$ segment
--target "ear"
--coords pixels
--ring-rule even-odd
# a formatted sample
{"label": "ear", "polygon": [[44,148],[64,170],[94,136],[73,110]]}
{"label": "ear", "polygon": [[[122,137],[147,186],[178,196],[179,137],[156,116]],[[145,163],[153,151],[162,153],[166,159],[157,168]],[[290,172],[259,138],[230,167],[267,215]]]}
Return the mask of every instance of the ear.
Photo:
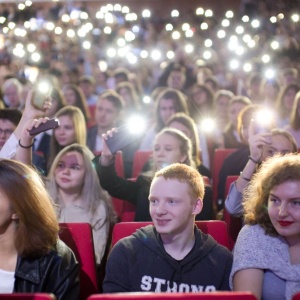
{"label": "ear", "polygon": [[201,198],[197,198],[197,199],[193,207],[193,209],[192,214],[195,215],[199,214],[202,211],[203,207],[203,202]]}
{"label": "ear", "polygon": [[11,217],[14,221],[15,220],[19,219],[16,213],[13,213]]}

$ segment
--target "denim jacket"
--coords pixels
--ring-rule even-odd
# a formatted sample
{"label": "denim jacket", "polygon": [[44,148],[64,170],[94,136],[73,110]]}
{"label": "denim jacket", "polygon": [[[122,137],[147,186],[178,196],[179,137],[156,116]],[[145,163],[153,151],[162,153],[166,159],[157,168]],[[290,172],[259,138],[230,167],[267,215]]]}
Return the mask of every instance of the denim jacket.
{"label": "denim jacket", "polygon": [[79,265],[73,253],[63,242],[59,240],[56,245],[56,247],[43,256],[35,258],[18,257],[15,273],[15,280],[13,293],[51,293],[55,295],[57,300],[70,299],[75,300],[79,298]]}

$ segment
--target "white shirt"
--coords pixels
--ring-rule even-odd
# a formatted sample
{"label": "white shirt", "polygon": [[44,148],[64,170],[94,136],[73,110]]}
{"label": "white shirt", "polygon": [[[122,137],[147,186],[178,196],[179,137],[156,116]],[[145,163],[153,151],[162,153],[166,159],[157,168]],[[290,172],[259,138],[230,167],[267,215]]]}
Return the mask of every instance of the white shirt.
{"label": "white shirt", "polygon": [[0,158],[11,159],[12,159],[15,157],[17,148],[19,145],[18,146],[18,141],[14,133],[11,134],[11,135],[5,143],[0,151]]}
{"label": "white shirt", "polygon": [[0,294],[11,293],[13,292],[13,289],[15,280],[14,276],[15,272],[7,271],[0,269]]}

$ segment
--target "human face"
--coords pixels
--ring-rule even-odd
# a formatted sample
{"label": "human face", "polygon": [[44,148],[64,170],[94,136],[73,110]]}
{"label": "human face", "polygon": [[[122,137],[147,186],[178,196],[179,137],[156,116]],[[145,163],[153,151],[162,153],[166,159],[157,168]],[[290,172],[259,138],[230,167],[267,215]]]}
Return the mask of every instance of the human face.
{"label": "human face", "polygon": [[76,103],[76,96],[75,91],[69,88],[64,91],[64,93],[65,99],[68,105],[75,105]]}
{"label": "human face", "polygon": [[193,91],[193,102],[196,104],[201,105],[207,102],[207,94],[205,90],[201,88],[198,88]]}
{"label": "human face", "polygon": [[293,152],[293,146],[292,144],[285,136],[281,135],[272,135],[271,138],[271,144],[269,145],[264,146],[263,149],[261,159],[261,161],[263,161],[277,153],[279,153],[283,155],[289,153]]}
{"label": "human face", "polygon": [[226,96],[223,95],[219,97],[218,98],[216,102],[216,112],[218,116],[224,118],[224,119],[228,118],[228,105],[230,98]]}
{"label": "human face", "polygon": [[245,104],[236,102],[231,105],[230,104],[229,111],[229,115],[230,121],[236,128],[238,121],[238,116],[241,110],[246,106]]}
{"label": "human face", "polygon": [[55,179],[56,183],[60,189],[66,192],[80,193],[84,182],[86,170],[83,158],[81,154],[75,151],[70,151],[62,156],[59,161],[55,169]]}
{"label": "human face", "polygon": [[183,88],[184,83],[185,79],[185,75],[182,72],[178,71],[172,71],[168,79],[168,86],[172,88],[174,88],[180,90]]}
{"label": "human face", "polygon": [[153,154],[153,158],[155,169],[158,170],[167,165],[174,163],[183,163],[185,160],[187,156],[186,155],[181,153],[180,146],[180,141],[174,137],[168,134],[160,134],[162,135],[158,135],[155,141]]}
{"label": "human face", "polygon": [[118,119],[119,114],[113,103],[109,101],[106,99],[99,99],[97,102],[96,106],[95,115],[95,120],[98,127],[104,130],[108,129],[107,130],[112,128],[115,124]]}
{"label": "human face", "polygon": [[155,177],[151,184],[149,197],[150,213],[153,222],[157,232],[163,236],[176,236],[182,234],[190,234],[194,225],[194,216],[200,212],[202,208],[202,203],[200,199],[192,199],[189,193],[188,183],[179,181],[175,179],[166,179],[163,177]]}
{"label": "human face", "polygon": [[191,139],[192,137],[192,132],[188,129],[190,128],[188,128],[181,123],[176,121],[174,121],[169,124],[169,127],[177,129],[185,134],[185,135]]}
{"label": "human face", "polygon": [[285,108],[289,109],[290,110],[292,109],[295,97],[297,91],[293,88],[289,88],[291,89],[288,89],[283,97],[283,101]]}
{"label": "human face", "polygon": [[75,130],[73,121],[71,117],[67,115],[63,115],[63,116],[58,117],[60,124],[60,126],[55,129],[54,130],[54,136],[57,141],[59,145],[64,147],[73,143],[76,141]]}
{"label": "human face", "polygon": [[271,222],[278,234],[286,238],[287,242],[291,245],[295,243],[300,242],[300,180],[293,180],[291,181],[287,181],[276,186],[271,189],[268,201],[268,212]]}
{"label": "human face", "polygon": [[127,107],[132,105],[132,96],[129,90],[130,89],[125,88],[121,88],[119,91],[119,94],[123,99],[124,100]]}
{"label": "human face", "polygon": [[15,129],[16,127],[12,122],[6,119],[0,119],[0,148],[1,150],[3,146]]}
{"label": "human face", "polygon": [[9,200],[5,193],[0,188],[0,236],[3,234],[7,233],[9,228],[15,228],[15,226],[13,226],[13,219],[16,219],[16,215],[13,213],[11,205]]}
{"label": "human face", "polygon": [[20,95],[16,86],[12,85],[9,85],[4,91],[4,96],[7,101],[8,101],[9,107],[11,107],[15,108],[19,107],[20,103]]}
{"label": "human face", "polygon": [[172,99],[166,99],[162,98],[159,104],[159,112],[161,119],[165,125],[167,125],[166,124],[168,120],[172,115],[176,113],[175,107]]}

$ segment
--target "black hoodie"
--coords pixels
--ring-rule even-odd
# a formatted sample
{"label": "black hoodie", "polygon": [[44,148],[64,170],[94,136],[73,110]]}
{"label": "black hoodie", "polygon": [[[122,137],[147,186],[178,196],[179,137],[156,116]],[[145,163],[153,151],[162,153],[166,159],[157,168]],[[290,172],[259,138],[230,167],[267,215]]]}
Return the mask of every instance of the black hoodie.
{"label": "black hoodie", "polygon": [[160,237],[153,225],[150,225],[137,230],[134,234],[119,241],[114,247],[108,259],[103,287],[103,293],[122,292],[207,292],[221,290],[230,290],[229,285],[229,276],[232,264],[232,254],[228,249],[220,245],[209,235],[203,233],[195,225],[195,245],[188,255],[183,259],[178,261],[171,257],[165,250]]}

